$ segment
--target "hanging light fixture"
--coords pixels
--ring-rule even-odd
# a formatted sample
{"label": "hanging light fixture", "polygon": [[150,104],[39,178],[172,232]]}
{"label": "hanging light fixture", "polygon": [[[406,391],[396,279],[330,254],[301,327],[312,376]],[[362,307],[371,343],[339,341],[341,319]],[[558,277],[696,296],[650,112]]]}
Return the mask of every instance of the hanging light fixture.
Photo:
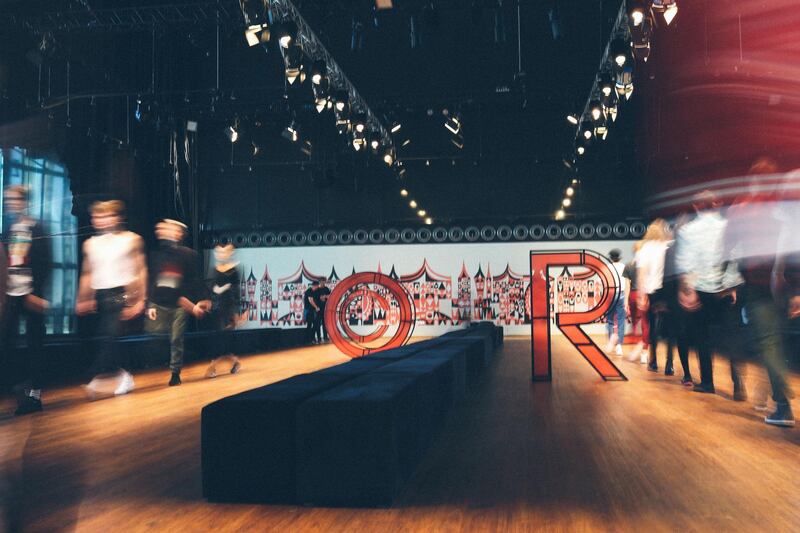
{"label": "hanging light fixture", "polygon": [[661,13],[667,25],[669,25],[678,13],[678,9],[677,0],[653,0],[652,5],[653,12]]}

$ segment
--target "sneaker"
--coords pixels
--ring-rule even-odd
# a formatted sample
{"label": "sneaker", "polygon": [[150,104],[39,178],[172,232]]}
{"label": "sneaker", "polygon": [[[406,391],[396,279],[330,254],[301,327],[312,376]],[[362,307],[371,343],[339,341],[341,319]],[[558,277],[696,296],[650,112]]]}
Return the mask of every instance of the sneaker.
{"label": "sneaker", "polygon": [[665,375],[667,376],[671,376],[675,375],[674,368],[672,367],[669,367],[665,368]]}
{"label": "sneaker", "polygon": [[694,383],[692,377],[690,376],[684,376],[681,380],[681,385],[685,386],[686,387],[694,387]]}
{"label": "sneaker", "polygon": [[123,370],[121,376],[118,387],[114,391],[114,395],[117,396],[126,394],[134,390],[135,386],[133,376],[128,372]]}
{"label": "sneaker", "polygon": [[18,400],[17,408],[14,412],[15,416],[19,416],[42,411],[42,405],[41,400],[25,395]]}
{"label": "sneaker", "polygon": [[715,388],[713,384],[705,384],[699,383],[701,384],[694,384],[693,392],[713,394],[715,393]]}
{"label": "sneaker", "polygon": [[232,374],[234,374],[238,373],[241,367],[241,363],[238,361],[236,361],[232,366],[230,372]]}
{"label": "sneaker", "polygon": [[647,351],[643,351],[640,356],[640,364],[648,364],[648,361],[649,359]]}
{"label": "sneaker", "polygon": [[658,367],[659,366],[655,365],[648,364],[647,369],[648,371],[657,373],[658,371]]}
{"label": "sneaker", "polygon": [[623,352],[622,345],[618,344],[617,343],[615,350],[615,355],[619,357],[621,357],[624,355]]}
{"label": "sneaker", "polygon": [[605,345],[604,352],[609,353],[613,351],[615,346],[617,343],[617,336],[616,334],[612,334],[609,339],[607,344]]}
{"label": "sneaker", "polygon": [[172,372],[172,374],[168,384],[170,386],[176,386],[181,384],[182,382],[180,376],[180,372]]}
{"label": "sneaker", "polygon": [[764,400],[756,400],[753,407],[755,411],[760,412],[765,412],[769,410],[768,404],[766,399],[762,399]]}
{"label": "sneaker", "polygon": [[777,404],[777,409],[764,419],[767,424],[785,427],[795,427],[795,420],[790,405],[786,402],[781,404]]}

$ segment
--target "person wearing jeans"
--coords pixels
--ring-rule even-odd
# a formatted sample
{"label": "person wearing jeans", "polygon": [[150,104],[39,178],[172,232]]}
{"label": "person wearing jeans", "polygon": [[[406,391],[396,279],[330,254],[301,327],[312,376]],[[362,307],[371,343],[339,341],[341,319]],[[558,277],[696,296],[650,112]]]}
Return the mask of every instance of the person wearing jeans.
{"label": "person wearing jeans", "polygon": [[202,284],[197,253],[181,244],[186,235],[187,227],[181,222],[170,219],[166,219],[156,224],[156,235],[159,241],[159,246],[153,253],[151,259],[150,277],[152,281],[149,293],[150,297],[145,325],[145,331],[150,334],[170,332],[170,365],[171,375],[169,386],[181,385],[180,373],[183,366],[184,352],[184,337],[187,321],[187,312],[200,320],[212,306],[210,300],[205,300],[195,303],[189,299],[200,293]]}
{"label": "person wearing jeans", "polygon": [[[629,292],[629,284],[628,279],[625,275],[626,268],[624,263],[621,260],[621,252],[617,249],[612,249],[609,254],[613,268],[617,271],[617,276],[620,282],[618,297],[612,305],[607,313],[606,318],[608,339],[608,343],[606,347],[606,352],[615,351],[615,355],[619,356],[623,355],[622,345],[624,341],[626,323],[628,312],[628,306],[627,295]],[[617,333],[614,333],[615,325]]]}

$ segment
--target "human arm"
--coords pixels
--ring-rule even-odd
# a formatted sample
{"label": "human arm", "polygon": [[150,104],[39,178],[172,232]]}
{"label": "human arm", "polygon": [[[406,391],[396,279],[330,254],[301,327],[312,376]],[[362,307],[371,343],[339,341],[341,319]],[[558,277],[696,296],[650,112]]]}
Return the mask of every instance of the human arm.
{"label": "human arm", "polygon": [[96,311],[96,303],[94,291],[91,287],[91,264],[89,260],[89,241],[85,241],[82,247],[83,258],[79,283],[79,288],[76,300],[76,315],[85,315]]}
{"label": "human arm", "polygon": [[145,303],[147,299],[147,285],[148,275],[145,255],[144,250],[144,241],[140,236],[134,234],[133,240],[133,244],[131,253],[135,271],[137,274],[135,279],[126,288],[127,305],[122,311],[120,317],[124,320],[130,320],[140,315],[144,311]]}

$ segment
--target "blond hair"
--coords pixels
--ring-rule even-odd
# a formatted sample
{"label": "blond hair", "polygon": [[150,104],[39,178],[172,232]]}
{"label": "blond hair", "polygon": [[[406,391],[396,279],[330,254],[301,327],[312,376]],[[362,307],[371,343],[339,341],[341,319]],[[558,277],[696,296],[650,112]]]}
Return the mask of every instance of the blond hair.
{"label": "blond hair", "polygon": [[91,204],[89,212],[93,215],[115,215],[122,216],[126,205],[120,200],[109,200],[107,201],[97,201]]}
{"label": "blond hair", "polygon": [[20,195],[23,199],[23,200],[27,201],[29,196],[30,190],[28,186],[20,184],[16,184],[14,185],[10,185],[5,188],[5,192]]}
{"label": "blond hair", "polygon": [[648,227],[642,241],[667,241],[671,239],[669,227],[664,219],[658,218],[653,221]]}

